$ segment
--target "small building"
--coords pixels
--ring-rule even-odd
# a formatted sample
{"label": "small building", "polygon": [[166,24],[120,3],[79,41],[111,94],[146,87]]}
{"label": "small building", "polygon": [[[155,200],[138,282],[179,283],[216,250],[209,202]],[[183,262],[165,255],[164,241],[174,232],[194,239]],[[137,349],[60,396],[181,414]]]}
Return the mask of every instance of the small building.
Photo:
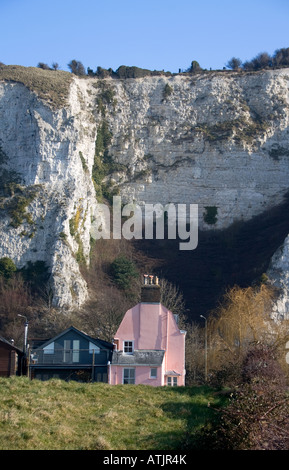
{"label": "small building", "polygon": [[13,343],[8,341],[4,338],[0,336],[0,377],[8,377],[16,375],[22,375],[22,370],[24,354],[21,350],[15,347]]}
{"label": "small building", "polygon": [[145,276],[141,296],[141,302],[127,311],[115,335],[114,341],[114,349],[111,363],[109,367],[109,383],[113,385],[120,384],[144,384],[156,386],[174,386],[185,385],[185,340],[186,332],[179,329],[175,315],[160,303],[160,287],[157,279],[152,276]]}
{"label": "small building", "polygon": [[90,381],[95,382],[108,382],[108,363],[111,359],[113,344],[99,339],[93,338],[72,326],[60,334],[40,344],[39,340],[30,350],[29,370],[31,379],[47,380],[51,378],[57,378],[65,380],[73,380],[86,382]]}

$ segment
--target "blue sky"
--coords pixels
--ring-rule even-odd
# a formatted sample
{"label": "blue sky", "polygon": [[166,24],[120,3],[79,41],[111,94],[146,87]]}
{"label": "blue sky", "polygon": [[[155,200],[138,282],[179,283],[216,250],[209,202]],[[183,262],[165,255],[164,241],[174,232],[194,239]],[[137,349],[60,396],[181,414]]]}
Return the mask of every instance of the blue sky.
{"label": "blue sky", "polygon": [[264,50],[272,55],[276,49],[289,46],[289,0],[200,0],[48,0],[0,0],[0,62],[28,66],[36,66],[40,62],[50,64],[57,62],[63,70],[68,70],[67,65],[72,59],[80,60],[86,68],[90,67],[94,70],[99,66],[115,70],[121,65],[133,65],[154,70],[162,70],[176,72],[180,69],[186,70],[193,60],[197,60],[203,68],[222,69],[233,56],[240,58],[243,62],[251,59]]}

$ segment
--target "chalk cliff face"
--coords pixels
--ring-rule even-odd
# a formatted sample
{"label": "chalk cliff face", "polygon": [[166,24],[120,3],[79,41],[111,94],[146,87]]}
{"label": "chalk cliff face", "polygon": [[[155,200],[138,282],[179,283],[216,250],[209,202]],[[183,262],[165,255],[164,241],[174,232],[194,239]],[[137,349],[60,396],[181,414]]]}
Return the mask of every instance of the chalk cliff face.
{"label": "chalk cliff face", "polygon": [[[80,155],[84,155],[90,168],[93,162],[95,131],[91,125],[86,110],[89,104],[84,101],[85,94],[81,94],[82,83],[74,82],[71,87],[68,107],[55,112],[19,83],[0,83],[0,140],[2,160],[5,170],[3,182],[9,186],[8,191],[2,198],[0,257],[7,256],[14,260],[18,267],[23,267],[28,262],[45,261],[52,274],[51,282],[54,293],[54,304],[60,307],[79,305],[87,298],[87,290],[85,282],[80,274],[78,258],[88,259],[90,250],[90,225],[95,205],[95,193],[92,181],[82,163]],[[25,206],[24,211],[20,211],[22,199]]]}
{"label": "chalk cliff face", "polygon": [[[65,105],[57,109],[18,81],[0,80],[0,180],[2,187],[0,214],[1,241],[0,246],[0,257],[9,256],[20,268],[28,262],[45,261],[49,267],[54,295],[54,304],[59,307],[81,305],[87,298],[87,288],[79,269],[79,262],[89,261],[91,227],[98,214],[97,202],[102,192],[121,195],[123,202],[152,203],[199,204],[199,227],[205,230],[226,228],[235,221],[247,220],[281,203],[289,188],[289,131],[289,69],[253,73],[215,72],[197,75],[158,76],[123,80],[72,77]],[[99,171],[103,182],[96,181],[95,174]]]}
{"label": "chalk cliff face", "polygon": [[274,305],[273,312],[273,316],[277,321],[289,318],[289,250],[289,236],[287,236],[283,244],[276,252],[272,258],[268,271],[268,276],[272,283],[279,291],[279,295]]}
{"label": "chalk cliff face", "polygon": [[146,203],[194,203],[199,205],[199,224],[201,228],[209,228],[204,215],[206,208],[215,208],[216,220],[213,228],[224,228],[236,220],[245,220],[280,202],[288,189],[288,152],[287,148],[288,132],[288,71],[251,75],[215,74],[198,78],[178,76],[171,79],[161,78],[116,82],[118,104],[116,113],[111,122],[113,137],[111,153],[118,162],[130,170],[114,176],[120,186],[123,197]]}

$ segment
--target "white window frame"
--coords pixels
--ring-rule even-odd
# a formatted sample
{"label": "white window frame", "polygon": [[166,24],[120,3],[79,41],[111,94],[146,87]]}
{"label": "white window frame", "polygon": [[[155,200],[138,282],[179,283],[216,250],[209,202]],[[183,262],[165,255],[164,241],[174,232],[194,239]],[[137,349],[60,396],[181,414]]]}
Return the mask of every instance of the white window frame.
{"label": "white window frame", "polygon": [[[125,384],[135,384],[135,368],[128,367],[124,367],[126,368],[123,368],[123,372],[122,383]],[[124,381],[125,379],[125,371],[129,371],[129,376],[127,379],[129,381],[125,383]],[[133,371],[132,377],[130,374],[132,371]]]}
{"label": "white window frame", "polygon": [[[123,343],[123,353],[126,354],[134,354],[134,341],[132,340],[124,340]],[[127,349],[131,349],[131,351],[127,351]],[[130,345],[127,344],[129,343]]]}
{"label": "white window frame", "polygon": [[[158,372],[157,368],[151,368],[150,371],[150,379],[157,379],[157,376]],[[155,371],[155,375],[152,374],[152,371]]]}
{"label": "white window frame", "polygon": [[167,385],[170,386],[178,386],[178,377],[176,376],[167,376]]}

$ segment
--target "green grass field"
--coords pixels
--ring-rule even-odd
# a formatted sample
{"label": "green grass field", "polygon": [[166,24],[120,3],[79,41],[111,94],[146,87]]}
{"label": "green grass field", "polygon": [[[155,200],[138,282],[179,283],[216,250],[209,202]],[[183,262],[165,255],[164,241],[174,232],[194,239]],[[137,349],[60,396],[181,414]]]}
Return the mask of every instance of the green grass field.
{"label": "green grass field", "polygon": [[29,379],[25,377],[0,378],[0,450],[175,450],[188,449],[195,433],[214,417],[214,412],[208,404],[217,407],[222,405],[221,398],[208,388],[204,387],[158,387],[126,385],[111,386],[103,383],[92,383],[66,382],[54,379],[44,382]]}

